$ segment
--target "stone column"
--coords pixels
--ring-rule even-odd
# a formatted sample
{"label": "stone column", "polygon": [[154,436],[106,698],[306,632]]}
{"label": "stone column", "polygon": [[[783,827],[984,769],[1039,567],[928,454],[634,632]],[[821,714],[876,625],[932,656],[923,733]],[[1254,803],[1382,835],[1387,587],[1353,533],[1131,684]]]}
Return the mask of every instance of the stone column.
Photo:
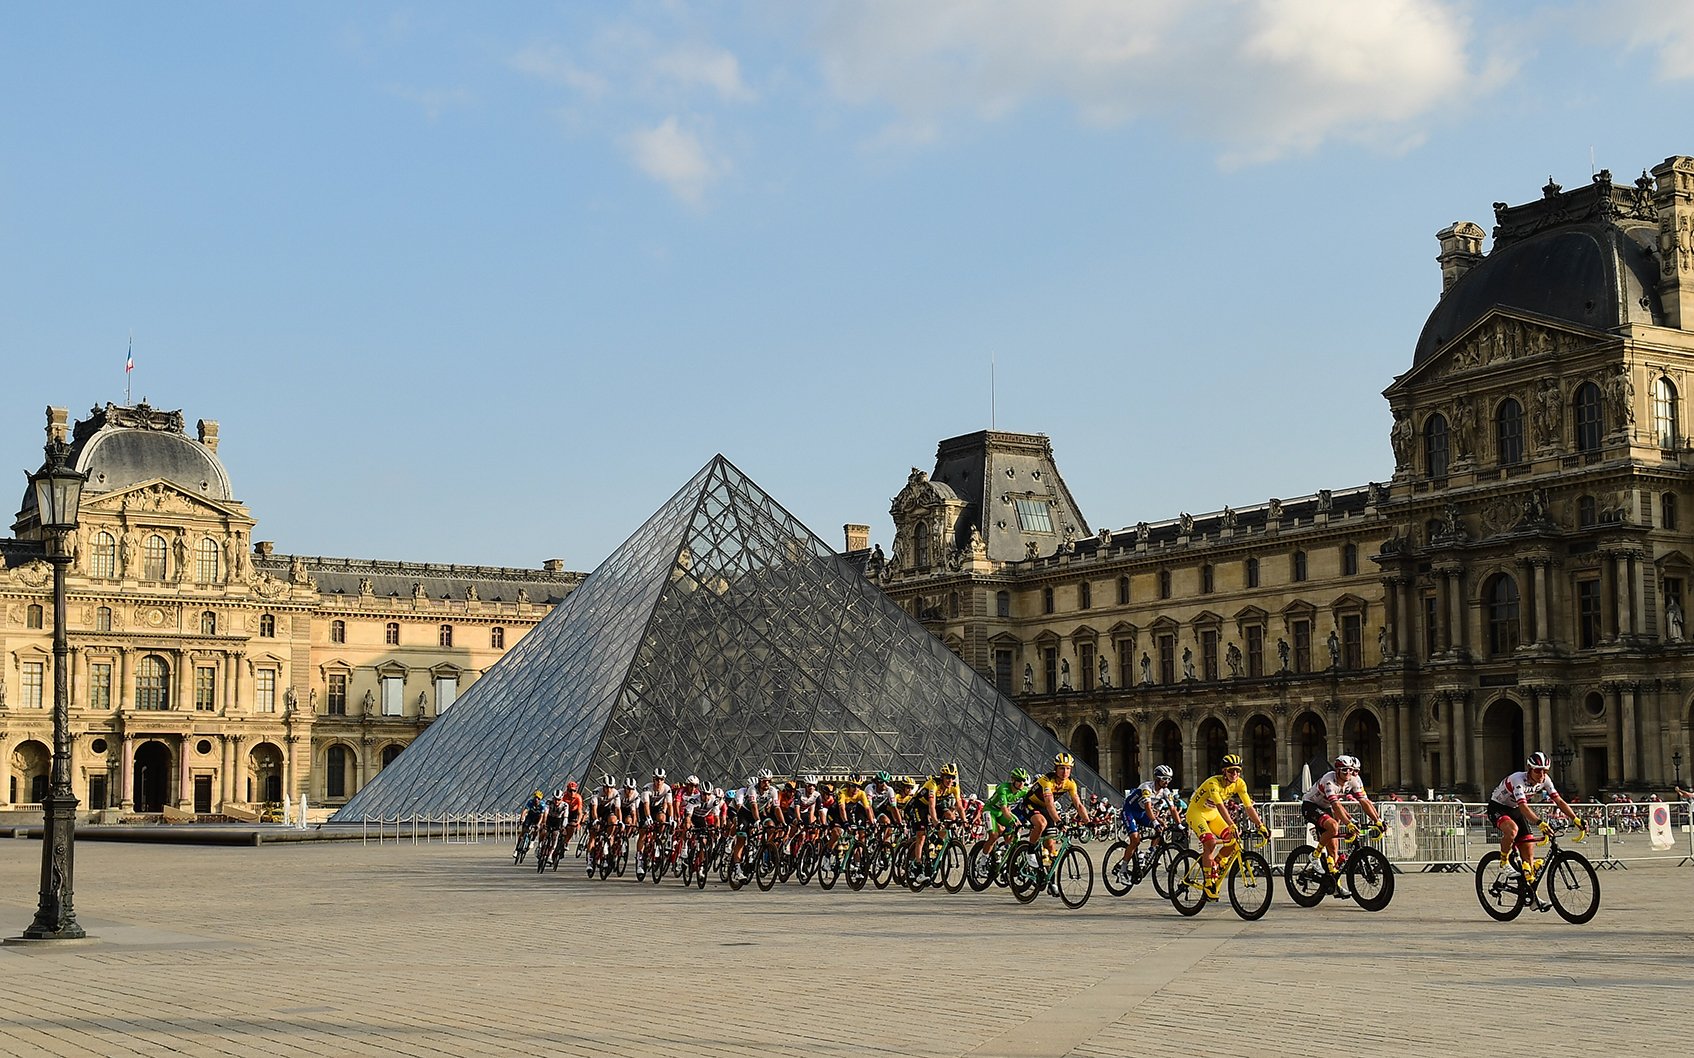
{"label": "stone column", "polygon": [[1548,601],[1549,579],[1548,572],[1549,562],[1545,559],[1534,559],[1531,566],[1534,591],[1535,620],[1536,634],[1534,642],[1538,645],[1549,644],[1553,639],[1550,627],[1550,611]]}
{"label": "stone column", "polygon": [[1629,560],[1631,571],[1632,611],[1632,624],[1635,634],[1639,637],[1645,637],[1648,629],[1646,607],[1648,571],[1650,567],[1643,552],[1635,551],[1630,554]]}
{"label": "stone column", "polygon": [[[118,692],[116,696],[120,709],[126,712],[133,708],[134,674],[133,651],[127,648],[120,649],[119,664],[120,673]],[[125,802],[130,800],[127,784]]]}
{"label": "stone column", "polygon": [[1614,598],[1615,641],[1621,641],[1627,638],[1632,632],[1629,621],[1629,590],[1627,568],[1627,560],[1622,554],[1614,553],[1608,566],[1611,572]]}
{"label": "stone column", "polygon": [[1414,657],[1420,654],[1421,645],[1418,639],[1416,615],[1417,609],[1417,602],[1420,597],[1414,580],[1410,578],[1401,578],[1399,633],[1397,643],[1397,650],[1402,657]]}
{"label": "stone column", "polygon": [[190,775],[190,760],[193,749],[192,735],[184,734],[179,740],[178,794],[177,807],[186,810],[192,808],[192,801]]}
{"label": "stone column", "polygon": [[221,667],[222,696],[222,710],[226,715],[234,709],[234,689],[236,665],[234,657],[231,653],[225,653]]}
{"label": "stone column", "polygon": [[1396,786],[1402,784],[1400,752],[1401,733],[1399,719],[1402,706],[1398,698],[1386,697],[1381,700],[1381,726],[1382,744],[1380,757],[1382,774],[1377,781],[1378,786]]}
{"label": "stone column", "polygon": [[220,762],[218,788],[220,805],[233,800],[232,791],[233,780],[232,767],[232,745],[229,735],[220,735]]}
{"label": "stone column", "polygon": [[1620,685],[1619,693],[1621,777],[1625,782],[1633,781],[1641,777],[1639,763],[1641,758],[1635,684],[1626,682]]}
{"label": "stone column", "polygon": [[1446,699],[1449,716],[1449,724],[1451,768],[1451,784],[1456,786],[1470,778],[1469,758],[1470,754],[1470,726],[1468,722],[1466,702],[1460,697],[1453,694]]}
{"label": "stone column", "polygon": [[283,791],[293,801],[298,802],[298,797],[296,760],[296,746],[300,736],[290,733],[284,737],[285,747],[283,755]]}
{"label": "stone column", "polygon": [[11,796],[10,789],[11,774],[10,767],[10,756],[11,750],[8,739],[0,733],[0,805],[9,804]]}
{"label": "stone column", "polygon": [[[1275,726],[1280,759],[1278,771],[1278,782],[1284,784],[1291,789],[1298,779],[1298,770],[1294,766],[1293,728],[1291,719],[1286,713],[1278,714],[1273,713],[1273,722]],[[1191,788],[1196,784],[1190,783]]]}
{"label": "stone column", "polygon": [[1604,684],[1602,689],[1607,699],[1607,721],[1606,725],[1607,737],[1608,774],[1611,783],[1621,782],[1623,775],[1622,740],[1622,698],[1620,684]]}
{"label": "stone column", "polygon": [[242,674],[244,666],[244,652],[237,651],[233,657],[233,697],[232,708],[238,712],[243,711],[242,696]]}
{"label": "stone column", "polygon": [[[1403,577],[1383,577],[1385,592],[1384,619],[1387,630],[1385,640],[1387,649],[1397,655],[1403,651],[1400,645],[1401,606],[1400,600],[1404,590]],[[1378,662],[1386,662],[1389,657],[1381,657]]]}
{"label": "stone column", "polygon": [[[120,764],[120,777],[119,804],[122,810],[133,811],[134,807],[133,795],[134,777],[134,737],[126,732],[123,736]],[[124,665],[128,669],[128,655],[126,651]],[[126,689],[129,683],[126,679],[125,683]]]}
{"label": "stone column", "polygon": [[1534,699],[1536,714],[1536,742],[1535,749],[1551,754],[1557,746],[1558,741],[1554,726],[1552,705],[1553,689],[1545,687],[1537,688],[1531,687],[1530,692]]}
{"label": "stone column", "polygon": [[1464,602],[1461,577],[1462,571],[1456,567],[1450,567],[1444,571],[1444,579],[1447,584],[1447,596],[1449,604],[1449,649],[1456,653],[1463,653],[1468,646],[1464,618]]}
{"label": "stone column", "polygon": [[1444,569],[1436,571],[1435,579],[1437,590],[1437,618],[1436,641],[1437,653],[1444,654],[1451,650],[1453,645],[1453,627],[1450,619],[1452,612],[1450,602],[1452,587],[1448,573]]}
{"label": "stone column", "polygon": [[231,736],[233,765],[232,773],[233,801],[244,804],[249,802],[246,787],[246,760],[243,750],[244,735],[236,734]]}

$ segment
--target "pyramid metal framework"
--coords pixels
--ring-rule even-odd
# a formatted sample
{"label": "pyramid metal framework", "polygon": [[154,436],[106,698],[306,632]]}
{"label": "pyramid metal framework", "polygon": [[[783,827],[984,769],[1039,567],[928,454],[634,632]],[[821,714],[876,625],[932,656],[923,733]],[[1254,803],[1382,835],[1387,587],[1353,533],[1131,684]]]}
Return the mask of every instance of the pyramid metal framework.
{"label": "pyramid metal framework", "polygon": [[[532,792],[602,775],[647,777],[656,765],[730,788],[765,766],[780,774],[872,772],[923,774],[957,761],[966,790],[979,789],[1019,765],[1043,771],[1062,745],[719,454],[335,816],[336,820],[514,810]],[[1075,778],[1084,789],[1107,791],[1099,775],[1080,765]]]}

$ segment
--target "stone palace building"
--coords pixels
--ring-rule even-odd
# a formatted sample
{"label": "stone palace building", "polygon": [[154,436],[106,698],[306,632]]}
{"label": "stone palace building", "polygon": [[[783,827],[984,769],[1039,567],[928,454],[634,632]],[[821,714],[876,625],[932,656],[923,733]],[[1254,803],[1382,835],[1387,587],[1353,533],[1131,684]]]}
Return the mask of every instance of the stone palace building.
{"label": "stone palace building", "polygon": [[1476,223],[1455,223],[1438,233],[1443,293],[1411,348],[1408,368],[1384,390],[1394,420],[1383,481],[1094,530],[1066,486],[1046,436],[987,431],[940,442],[933,474],[914,470],[890,509],[897,533],[889,554],[866,549],[866,528],[849,525],[847,546],[900,603],[1121,788],[1169,762],[1189,786],[1211,772],[1226,749],[1242,752],[1253,789],[1291,788],[1303,766],[1344,751],[1360,756],[1372,787],[1484,793],[1535,748],[1553,753],[1562,790],[1643,789],[1679,781],[1689,746],[1694,679],[1684,617],[1694,549],[1688,410],[1681,400],[1694,368],[1694,158],[1675,157],[1621,186],[1607,172],[1571,191],[1550,182],[1534,202],[1496,205],[1492,246]]}
{"label": "stone palace building", "polygon": [[[71,426],[63,409],[49,408],[47,434],[70,442],[74,467],[88,475],[67,579],[72,786],[84,809],[105,818],[158,814],[247,817],[260,805],[306,796],[314,806],[343,804],[583,579],[552,560],[539,569],[490,568],[288,555],[252,538],[256,523],[218,457],[219,424],[202,419],[195,438],[186,436],[181,412],[108,405]],[[0,809],[37,802],[46,788],[52,747],[52,579],[31,496],[27,494],[10,538],[0,541]]]}

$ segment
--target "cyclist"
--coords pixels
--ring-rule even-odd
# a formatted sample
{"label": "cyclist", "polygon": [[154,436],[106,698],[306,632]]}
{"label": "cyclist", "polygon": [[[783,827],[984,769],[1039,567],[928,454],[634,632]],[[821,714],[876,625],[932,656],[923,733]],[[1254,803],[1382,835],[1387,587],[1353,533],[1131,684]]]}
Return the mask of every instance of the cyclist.
{"label": "cyclist", "polygon": [[780,804],[779,792],[773,782],[772,772],[768,769],[762,769],[753,778],[750,785],[736,792],[735,804],[740,825],[733,848],[733,854],[736,862],[740,862],[745,845],[747,830],[769,819],[779,828],[785,822]]}
{"label": "cyclist", "polygon": [[666,770],[659,766],[654,771],[651,783],[642,788],[638,804],[638,819],[640,831],[637,848],[637,881],[643,880],[650,861],[653,855],[656,835],[670,820],[674,789],[666,782]]}
{"label": "cyclist", "polygon": [[1057,841],[1049,836],[1043,843],[1043,835],[1049,827],[1059,824],[1057,800],[1061,794],[1069,796],[1082,823],[1086,825],[1091,821],[1084,800],[1072,776],[1074,757],[1064,751],[1055,756],[1052,771],[1037,777],[1025,797],[1025,804],[1030,808],[1031,826],[1031,842],[1042,848],[1048,859],[1057,852]]}
{"label": "cyclist", "polygon": [[603,854],[609,854],[610,844],[622,819],[622,799],[618,791],[615,779],[609,774],[604,774],[602,779],[600,792],[590,799],[588,810],[588,823],[590,830],[590,852],[587,858],[587,874],[593,876],[596,858]]}
{"label": "cyclist", "polygon": [[1534,830],[1543,821],[1529,806],[1531,794],[1544,794],[1580,831],[1583,827],[1582,822],[1551,781],[1549,756],[1543,752],[1534,752],[1528,757],[1524,770],[1512,773],[1500,782],[1491,795],[1486,810],[1489,821],[1501,832],[1500,852],[1503,869],[1508,878],[1516,876],[1517,871],[1510,862],[1511,849],[1516,844],[1521,864],[1533,863]]}
{"label": "cyclist", "polygon": [[[1353,829],[1357,824],[1342,802],[1350,800],[1358,804],[1376,827],[1385,829],[1380,814],[1365,792],[1360,772],[1361,765],[1357,757],[1341,754],[1334,759],[1331,770],[1317,780],[1302,798],[1302,815],[1306,822],[1315,828],[1320,845],[1327,853],[1331,866],[1339,866],[1341,860],[1339,845],[1342,826]],[[1344,886],[1337,882],[1336,895],[1344,899],[1351,898]]]}
{"label": "cyclist", "polygon": [[871,799],[862,787],[860,777],[854,774],[845,780],[835,794],[834,817],[835,825],[832,829],[832,840],[838,840],[843,826],[860,826],[868,828],[874,817]]}
{"label": "cyclist", "polygon": [[532,841],[545,811],[546,801],[542,791],[537,789],[521,810],[522,817],[518,841],[514,849],[514,854],[527,849],[527,843]]}
{"label": "cyclist", "polygon": [[538,866],[557,862],[565,845],[562,835],[570,814],[565,802],[565,789],[559,788],[547,803],[540,821],[539,830],[542,836],[537,859]]}
{"label": "cyclist", "polygon": [[1125,800],[1122,811],[1123,826],[1128,835],[1124,861],[1130,864],[1136,864],[1137,850],[1142,838],[1142,830],[1155,830],[1166,822],[1164,817],[1168,816],[1171,824],[1180,826],[1183,820],[1178,806],[1179,794],[1174,784],[1174,771],[1169,765],[1162,764],[1155,766],[1153,779],[1142,783],[1132,790]]}
{"label": "cyclist", "polygon": [[794,803],[796,818],[799,823],[809,826],[820,824],[823,820],[824,812],[824,796],[819,787],[819,781],[816,775],[804,775],[802,779],[799,791],[795,794]]}
{"label": "cyclist", "polygon": [[899,825],[902,821],[897,792],[888,772],[878,772],[873,781],[867,786],[865,791],[870,800],[873,811],[880,822]]}
{"label": "cyclist", "polygon": [[562,834],[560,845],[555,854],[556,860],[563,849],[568,848],[580,825],[584,812],[584,802],[578,790],[578,783],[573,780],[568,782],[564,788],[564,794],[558,803],[565,816],[565,828]]}
{"label": "cyclist", "polygon": [[1207,874],[1207,889],[1215,897],[1219,875],[1216,856],[1220,847],[1239,843],[1239,833],[1225,813],[1228,802],[1237,798],[1260,833],[1269,833],[1263,821],[1253,804],[1242,777],[1243,763],[1239,754],[1229,753],[1222,758],[1220,774],[1211,776],[1195,790],[1186,813],[1187,824],[1201,839],[1200,860]]}
{"label": "cyclist", "polygon": [[1019,821],[1014,812],[1016,806],[1022,803],[1025,797],[1030,778],[1027,770],[1019,766],[1011,772],[1008,781],[994,786],[984,804],[989,828],[989,836],[983,850],[984,855],[991,854],[1002,837],[1009,841],[1015,841],[1019,826]]}

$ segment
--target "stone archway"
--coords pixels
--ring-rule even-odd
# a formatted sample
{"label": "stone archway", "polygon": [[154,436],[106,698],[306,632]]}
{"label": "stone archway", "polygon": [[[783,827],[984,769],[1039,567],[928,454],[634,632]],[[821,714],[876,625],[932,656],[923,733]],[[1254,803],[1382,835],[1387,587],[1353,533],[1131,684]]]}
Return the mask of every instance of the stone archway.
{"label": "stone archway", "polygon": [[1267,796],[1272,785],[1277,783],[1276,772],[1276,753],[1277,747],[1275,726],[1271,719],[1262,715],[1255,715],[1248,720],[1243,729],[1242,754],[1246,765],[1245,772],[1247,783],[1256,796],[1263,794]]}
{"label": "stone archway", "polygon": [[51,754],[44,742],[27,740],[22,742],[11,751],[10,767],[11,773],[11,789],[4,791],[9,800],[16,803],[38,803],[47,795],[51,769]]}
{"label": "stone archway", "polygon": [[249,755],[248,784],[247,798],[248,802],[281,803],[283,792],[283,758],[281,750],[271,742],[261,742],[252,749]]}
{"label": "stone archway", "polygon": [[1154,764],[1166,764],[1173,769],[1175,782],[1179,787],[1188,784],[1183,761],[1183,739],[1181,729],[1174,721],[1167,719],[1160,722],[1154,732],[1153,745],[1155,757]]}
{"label": "stone archway", "polygon": [[1291,791],[1298,789],[1302,796],[1306,788],[1302,784],[1302,768],[1309,767],[1314,781],[1330,768],[1327,738],[1327,725],[1316,712],[1306,711],[1296,718],[1291,730],[1291,740],[1294,753],[1294,774],[1289,777],[1288,787]]}
{"label": "stone archway", "polygon": [[1382,778],[1382,737],[1381,726],[1375,715],[1365,708],[1359,708],[1348,716],[1343,729],[1344,752],[1358,758],[1361,763],[1361,779],[1368,790],[1376,789]]}
{"label": "stone archway", "polygon": [[1098,771],[1099,765],[1099,748],[1098,737],[1093,727],[1086,723],[1079,726],[1073,731],[1071,741],[1071,751],[1081,762]]}
{"label": "stone archway", "polygon": [[135,747],[133,762],[132,800],[136,813],[161,813],[169,800],[173,765],[175,756],[167,745],[157,740],[148,740]]}
{"label": "stone archway", "polygon": [[1196,741],[1200,751],[1200,770],[1207,774],[1217,774],[1221,767],[1223,757],[1230,752],[1227,728],[1220,719],[1209,717],[1199,725],[1196,736]]}
{"label": "stone archway", "polygon": [[1482,716],[1481,747],[1481,774],[1475,777],[1479,785],[1491,783],[1522,768],[1526,755],[1523,708],[1512,698],[1502,698],[1488,705]]}
{"label": "stone archway", "polygon": [[1128,791],[1142,782],[1141,772],[1139,734],[1134,725],[1128,721],[1120,721],[1114,728],[1111,736],[1115,774],[1112,778],[1119,790]]}

